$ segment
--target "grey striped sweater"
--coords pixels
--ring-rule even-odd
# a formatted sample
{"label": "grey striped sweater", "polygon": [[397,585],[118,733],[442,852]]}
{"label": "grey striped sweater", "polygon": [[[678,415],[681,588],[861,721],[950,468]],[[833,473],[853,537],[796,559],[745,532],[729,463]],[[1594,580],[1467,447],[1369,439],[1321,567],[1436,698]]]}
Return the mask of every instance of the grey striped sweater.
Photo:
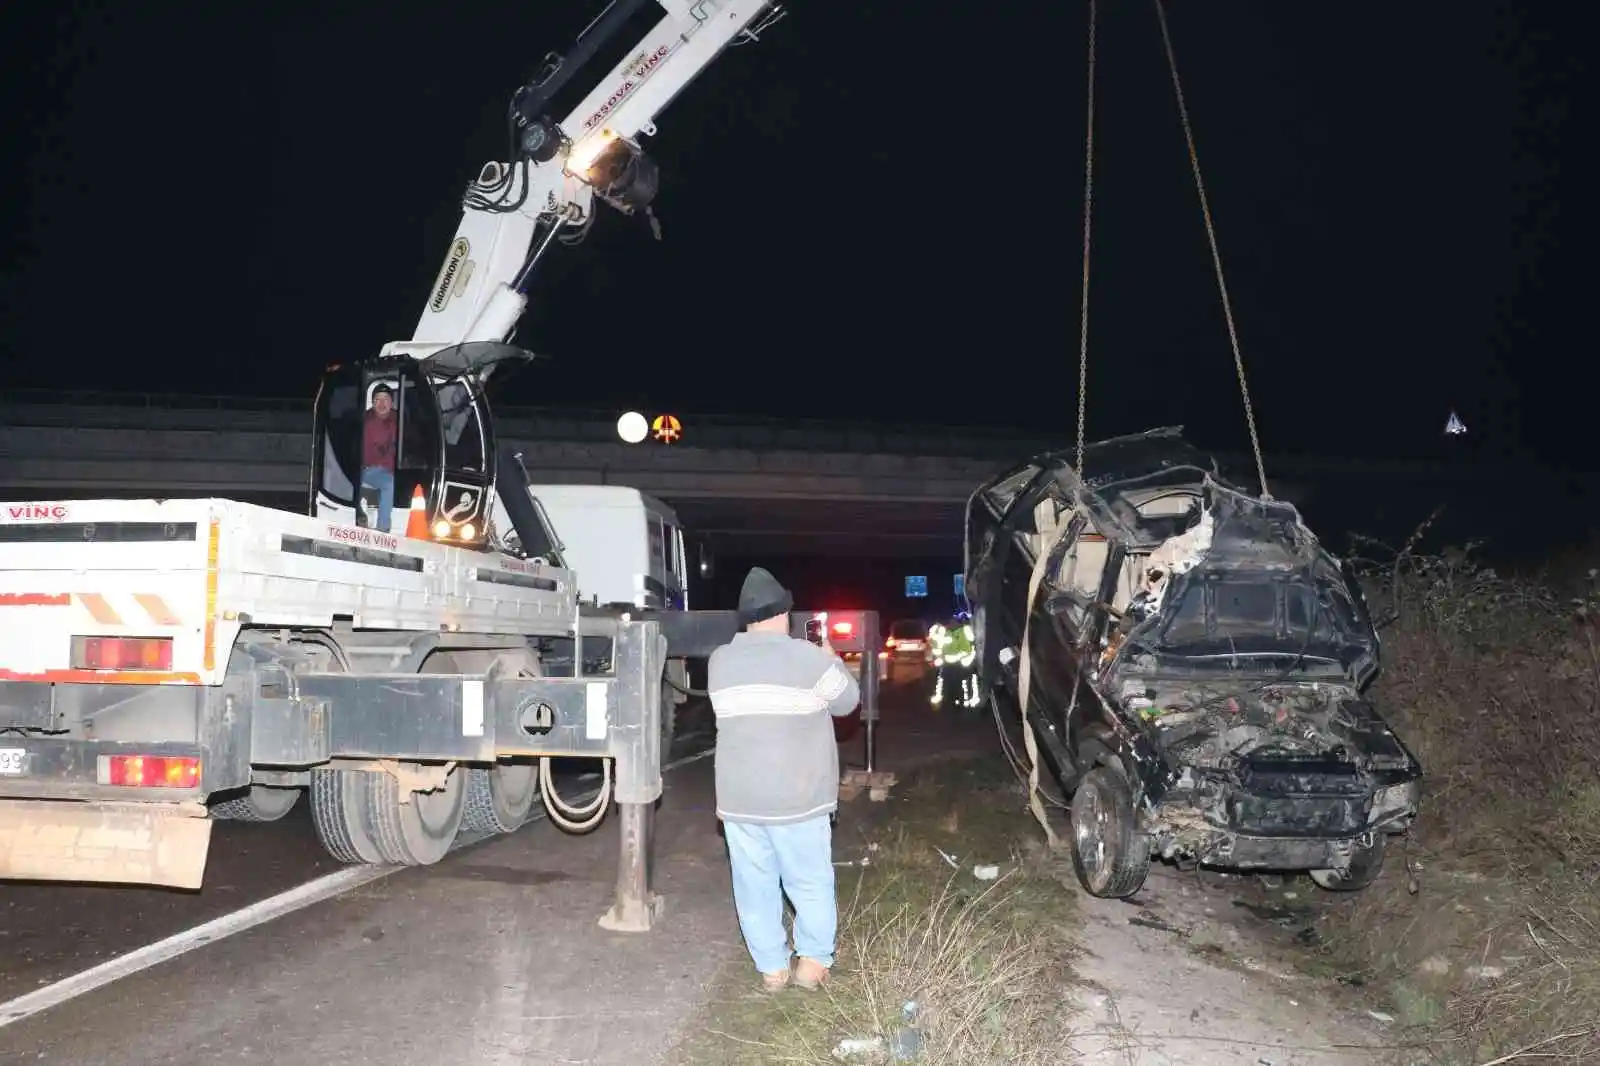
{"label": "grey striped sweater", "polygon": [[859,687],[851,671],[836,655],[808,642],[774,632],[742,632],[712,654],[708,666],[708,690],[717,723],[715,774],[718,817],[728,821],[778,825],[798,822],[834,811],[837,805],[839,778],[838,754],[831,717],[848,715],[859,703]]}

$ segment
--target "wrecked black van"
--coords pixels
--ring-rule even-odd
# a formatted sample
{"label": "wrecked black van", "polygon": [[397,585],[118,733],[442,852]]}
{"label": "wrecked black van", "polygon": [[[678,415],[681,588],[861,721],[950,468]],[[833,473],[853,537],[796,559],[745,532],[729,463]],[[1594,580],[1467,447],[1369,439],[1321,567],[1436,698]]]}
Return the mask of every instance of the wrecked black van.
{"label": "wrecked black van", "polygon": [[1153,856],[1233,870],[1306,871],[1325,889],[1352,890],[1367,886],[1380,872],[1388,836],[1405,831],[1417,815],[1422,767],[1363,694],[1379,672],[1380,642],[1354,576],[1309,531],[1292,505],[1231,486],[1176,427],[1096,443],[1086,449],[1081,480],[1068,452],[1037,456],[990,479],[972,495],[967,506],[965,576],[983,674],[1002,714],[1027,718],[1043,762],[1069,797],[1073,860],[1082,885],[1095,896],[1126,898],[1141,888]]}

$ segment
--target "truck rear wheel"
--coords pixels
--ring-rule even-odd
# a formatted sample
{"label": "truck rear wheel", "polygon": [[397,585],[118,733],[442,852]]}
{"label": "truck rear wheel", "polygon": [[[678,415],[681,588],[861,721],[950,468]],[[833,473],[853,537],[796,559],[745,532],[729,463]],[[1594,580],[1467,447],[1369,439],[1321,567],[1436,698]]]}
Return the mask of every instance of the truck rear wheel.
{"label": "truck rear wheel", "polygon": [[[463,768],[465,795],[462,828],[469,831],[502,834],[513,832],[526,822],[539,795],[538,768],[536,761],[497,762],[490,766]],[[451,652],[442,651],[429,656],[420,669],[420,673],[470,673],[467,662]],[[530,655],[516,666],[519,676],[543,676],[542,665],[536,657]],[[478,670],[490,668],[480,662]]]}
{"label": "truck rear wheel", "polygon": [[471,768],[467,770],[465,811],[462,825],[468,830],[501,834],[513,832],[527,821],[538,795],[537,762],[500,762],[488,768]]}
{"label": "truck rear wheel", "polygon": [[401,784],[394,775],[384,772],[367,772],[367,802],[370,808],[374,839],[384,862],[400,865],[431,865],[444,857],[454,842],[463,822],[467,789],[465,767],[455,767],[450,770],[442,787],[429,791],[417,791],[406,795]]}
{"label": "truck rear wheel", "polygon": [[688,662],[682,659],[670,659],[665,662],[660,715],[660,761],[664,766],[670,759],[670,754],[676,734],[676,722],[678,706],[687,699],[689,684]]}
{"label": "truck rear wheel", "polygon": [[328,852],[339,861],[351,864],[377,864],[386,861],[372,834],[368,797],[367,774],[361,771],[330,769],[317,769],[312,772],[310,791],[313,820],[319,838]]}
{"label": "truck rear wheel", "polygon": [[244,795],[212,805],[209,811],[214,819],[256,822],[270,822],[279,820],[291,811],[299,799],[300,789],[292,787],[277,787],[256,784],[250,786]]}
{"label": "truck rear wheel", "polygon": [[[378,864],[385,861],[373,834],[367,791],[367,774],[361,771],[326,768],[313,769],[308,790],[314,827],[325,849],[337,860],[349,864]],[[330,638],[315,638],[296,641],[296,645],[313,656],[304,663],[306,668],[330,672],[347,673],[347,663],[339,647]]]}
{"label": "truck rear wheel", "polygon": [[663,766],[670,760],[670,753],[674,739],[676,723],[677,702],[668,693],[664,693],[661,703],[660,718],[660,761]]}

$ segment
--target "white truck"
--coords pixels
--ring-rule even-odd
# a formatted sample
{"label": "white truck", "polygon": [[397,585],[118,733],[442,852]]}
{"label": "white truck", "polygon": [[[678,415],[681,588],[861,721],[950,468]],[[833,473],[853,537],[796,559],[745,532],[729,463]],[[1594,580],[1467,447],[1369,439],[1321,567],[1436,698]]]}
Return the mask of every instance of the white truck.
{"label": "white truck", "polygon": [[[676,513],[662,501],[633,487],[610,485],[538,484],[529,489],[557,536],[573,535],[571,542],[563,540],[558,546],[565,564],[581,575],[579,594],[584,601],[627,608],[688,610],[688,562],[684,534]],[[708,577],[709,564],[702,554],[699,571]]]}
{"label": "white truck", "polygon": [[[689,558],[684,530],[675,511],[661,500],[628,485],[538,484],[527,488],[558,554],[558,562],[579,574],[578,597],[587,606],[621,615],[641,611],[689,612]],[[676,733],[677,709],[691,694],[687,657],[674,655],[667,660],[659,729],[663,759]],[[712,576],[712,559],[702,544],[697,554],[697,571],[703,578]],[[723,628],[714,616],[711,634]],[[689,642],[702,647],[705,636]],[[679,626],[680,639],[689,635]]]}
{"label": "white truck", "polygon": [[[497,443],[483,388],[499,364],[532,356],[510,344],[535,266],[557,240],[586,230],[599,200],[627,213],[649,210],[657,174],[636,138],[655,133],[654,116],[729,44],[752,39],[782,11],[764,0],[658,0],[666,14],[560,123],[545,114],[556,91],[649,0],[616,0],[565,57],[553,56],[511,102],[507,161],[487,164],[465,192],[462,220],[411,340],[386,344],[375,358],[328,369],[316,401],[308,515],[223,500],[21,500],[0,504],[0,878],[146,883],[192,888],[200,886],[214,817],[279,818],[307,793],[318,834],[332,855],[349,863],[436,863],[464,827],[497,833],[516,829],[539,799],[570,829],[596,825],[612,801],[621,815],[622,863],[610,928],[648,929],[656,912],[649,882],[650,809],[660,793],[662,682],[665,658],[704,655],[734,631],[729,613],[584,607],[581,586],[511,450]],[[599,758],[603,791],[580,811],[564,804],[551,785],[551,757]],[[375,393],[392,397],[392,447],[376,447],[366,428]],[[396,510],[389,530],[373,522],[387,472]],[[573,522],[572,551],[607,520]]]}

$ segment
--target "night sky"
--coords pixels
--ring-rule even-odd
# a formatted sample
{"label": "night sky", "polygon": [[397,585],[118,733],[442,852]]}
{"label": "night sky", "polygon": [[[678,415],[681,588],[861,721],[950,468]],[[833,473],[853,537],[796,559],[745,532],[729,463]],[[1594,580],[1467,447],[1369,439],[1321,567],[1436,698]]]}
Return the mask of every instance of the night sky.
{"label": "night sky", "polygon": [[[1013,426],[1072,435],[1076,375],[1086,18],[1084,5],[943,4],[796,2],[761,44],[730,50],[662,115],[647,149],[662,165],[661,244],[642,223],[608,211],[588,241],[545,272],[517,340],[554,357],[508,385],[504,402]],[[0,37],[5,42],[0,341],[4,386],[310,396],[321,367],[408,336],[458,220],[460,192],[484,159],[501,157],[505,102],[549,49],[563,50],[600,4],[96,4],[5,4]],[[1594,187],[1590,149],[1577,143],[1578,5],[1396,4],[1172,0],[1170,17],[1266,447],[1347,455],[1429,454],[1453,406],[1473,429],[1474,456],[1535,452],[1591,465],[1594,336],[1574,264],[1593,227],[1577,190]],[[1212,447],[1239,446],[1244,427],[1214,279],[1153,11],[1143,0],[1102,0],[1089,435],[1181,422]],[[561,115],[620,54],[586,68]]]}

